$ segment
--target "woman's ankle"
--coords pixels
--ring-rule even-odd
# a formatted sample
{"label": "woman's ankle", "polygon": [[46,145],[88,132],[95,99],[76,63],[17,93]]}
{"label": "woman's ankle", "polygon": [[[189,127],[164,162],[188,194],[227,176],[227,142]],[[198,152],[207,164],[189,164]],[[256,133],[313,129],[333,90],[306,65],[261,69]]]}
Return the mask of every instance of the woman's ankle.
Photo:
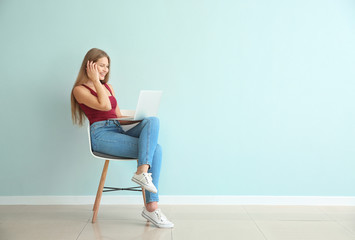
{"label": "woman's ankle", "polygon": [[146,207],[147,211],[152,212],[158,209],[158,203],[156,202],[150,202],[146,204]]}
{"label": "woman's ankle", "polygon": [[149,168],[149,165],[147,164],[146,164],[139,166],[137,169],[136,174],[138,175],[142,173],[147,173]]}

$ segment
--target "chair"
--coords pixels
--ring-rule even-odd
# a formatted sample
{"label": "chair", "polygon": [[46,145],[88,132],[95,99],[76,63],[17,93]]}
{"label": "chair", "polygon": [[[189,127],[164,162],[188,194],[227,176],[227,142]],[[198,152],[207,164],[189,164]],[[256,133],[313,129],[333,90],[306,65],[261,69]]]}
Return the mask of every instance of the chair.
{"label": "chair", "polygon": [[[123,188],[111,187],[106,187],[104,186],[106,178],[108,167],[110,161],[130,161],[134,160],[138,162],[138,159],[114,156],[96,152],[93,152],[91,146],[90,125],[88,125],[88,131],[89,145],[90,153],[96,158],[105,160],[105,161],[100,181],[98,189],[96,196],[94,205],[93,209],[94,213],[93,214],[92,223],[95,223],[96,221],[97,216],[102,195],[103,192],[120,191],[141,191],[143,196],[144,203],[145,205],[145,193],[140,186],[134,187]],[[122,115],[130,115],[128,116],[134,115],[134,110],[121,110]],[[133,127],[138,124],[133,124],[131,125],[122,125],[123,130],[127,130]]]}

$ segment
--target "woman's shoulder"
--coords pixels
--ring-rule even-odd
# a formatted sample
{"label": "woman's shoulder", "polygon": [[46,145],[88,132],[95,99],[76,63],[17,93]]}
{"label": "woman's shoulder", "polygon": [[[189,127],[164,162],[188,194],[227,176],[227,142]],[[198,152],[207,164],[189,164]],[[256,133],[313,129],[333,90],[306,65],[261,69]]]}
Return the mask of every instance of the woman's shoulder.
{"label": "woman's shoulder", "polygon": [[78,85],[74,87],[73,90],[75,92],[80,92],[86,89],[83,85]]}
{"label": "woman's shoulder", "polygon": [[73,90],[73,94],[76,95],[81,94],[79,95],[84,94],[85,94],[91,91],[86,87],[83,85],[78,85],[74,87]]}

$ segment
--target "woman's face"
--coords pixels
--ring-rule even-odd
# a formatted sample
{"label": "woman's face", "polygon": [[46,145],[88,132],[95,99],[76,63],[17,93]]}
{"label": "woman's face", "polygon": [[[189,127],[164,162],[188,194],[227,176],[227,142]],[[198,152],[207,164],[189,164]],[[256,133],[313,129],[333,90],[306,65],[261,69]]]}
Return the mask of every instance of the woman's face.
{"label": "woman's face", "polygon": [[100,80],[104,80],[106,75],[109,71],[109,62],[107,57],[103,57],[99,59],[98,59],[96,63],[97,63],[97,65],[99,73],[99,78]]}

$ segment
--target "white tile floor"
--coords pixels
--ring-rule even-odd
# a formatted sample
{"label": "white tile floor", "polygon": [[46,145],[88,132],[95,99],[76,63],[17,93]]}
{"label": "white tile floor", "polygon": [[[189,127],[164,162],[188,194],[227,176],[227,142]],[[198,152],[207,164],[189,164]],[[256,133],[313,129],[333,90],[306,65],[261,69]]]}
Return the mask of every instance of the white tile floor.
{"label": "white tile floor", "polygon": [[159,229],[146,222],[140,215],[141,206],[131,205],[127,206],[117,205],[101,205],[96,224],[91,224],[92,206],[86,205],[78,205],[72,206],[62,205],[60,206],[0,206],[0,240],[74,240],[109,239],[129,240],[141,239],[148,240],[152,239],[157,240],[173,239],[190,240],[207,239],[271,240],[355,240],[355,207],[335,206],[209,206],[177,206],[167,205],[161,207],[170,220],[175,223],[175,229]]}

